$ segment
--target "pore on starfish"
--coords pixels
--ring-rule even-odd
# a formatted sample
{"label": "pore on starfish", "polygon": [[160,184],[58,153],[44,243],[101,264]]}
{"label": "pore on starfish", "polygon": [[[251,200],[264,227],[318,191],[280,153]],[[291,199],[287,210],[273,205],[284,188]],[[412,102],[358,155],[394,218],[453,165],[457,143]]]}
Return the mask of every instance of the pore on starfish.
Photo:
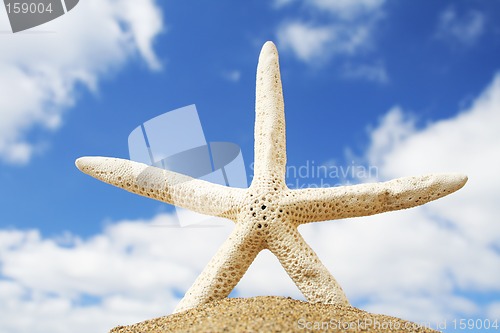
{"label": "pore on starfish", "polygon": [[262,48],[258,62],[256,84],[256,101],[254,175],[251,185],[246,189],[227,187],[192,178],[181,174],[124,159],[104,157],[81,157],[76,162],[77,167],[83,172],[105,182],[137,194],[172,204],[204,214],[227,218],[235,222],[235,228],[187,292],[174,311],[183,311],[209,302],[227,297],[245,273],[259,252],[266,248],[276,256],[285,270],[309,302],[350,305],[340,286],[297,230],[300,224],[371,215],[389,211],[411,208],[445,196],[461,188],[467,182],[467,176],[460,174],[434,174],[401,178],[385,182],[326,188],[290,189],[285,184],[286,162],[286,147],[284,105],[277,50],[273,42],[266,42]]}

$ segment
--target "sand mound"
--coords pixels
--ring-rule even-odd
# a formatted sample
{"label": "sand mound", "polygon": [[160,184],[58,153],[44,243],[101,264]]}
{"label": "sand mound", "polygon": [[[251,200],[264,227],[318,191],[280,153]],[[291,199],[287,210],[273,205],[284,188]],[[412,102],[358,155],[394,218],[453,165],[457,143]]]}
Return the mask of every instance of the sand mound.
{"label": "sand mound", "polygon": [[128,326],[119,326],[111,330],[110,333],[155,333],[180,332],[319,332],[438,332],[431,329],[424,328],[414,323],[393,317],[382,315],[372,314],[355,308],[336,305],[313,304],[288,298],[267,296],[269,297],[239,298],[228,298],[179,313],[146,321]]}

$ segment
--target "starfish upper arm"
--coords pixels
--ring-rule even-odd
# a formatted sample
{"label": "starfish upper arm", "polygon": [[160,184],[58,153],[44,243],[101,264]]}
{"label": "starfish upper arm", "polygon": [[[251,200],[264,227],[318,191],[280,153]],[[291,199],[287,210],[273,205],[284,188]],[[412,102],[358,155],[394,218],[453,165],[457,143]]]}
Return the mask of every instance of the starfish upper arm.
{"label": "starfish upper arm", "polygon": [[461,188],[467,182],[467,177],[460,174],[430,174],[430,175],[400,178],[381,183],[369,183],[357,185],[326,188],[315,188],[291,190],[284,206],[288,206],[290,212],[297,224],[354,217],[373,215],[384,212],[405,209],[421,205],[452,193]]}
{"label": "starfish upper arm", "polygon": [[281,177],[285,174],[286,164],[286,142],[284,108],[284,104],[277,49],[272,42],[267,42],[264,46],[261,53],[257,70],[256,99],[255,140],[254,180],[251,184],[269,183],[274,181],[274,186],[285,187],[285,183]]}
{"label": "starfish upper arm", "polygon": [[123,159],[102,157],[85,157],[77,160],[76,165],[83,172],[102,181],[124,189],[130,192],[195,211],[199,213],[235,219],[240,202],[244,193],[244,189],[232,188],[193,178],[174,172]]}

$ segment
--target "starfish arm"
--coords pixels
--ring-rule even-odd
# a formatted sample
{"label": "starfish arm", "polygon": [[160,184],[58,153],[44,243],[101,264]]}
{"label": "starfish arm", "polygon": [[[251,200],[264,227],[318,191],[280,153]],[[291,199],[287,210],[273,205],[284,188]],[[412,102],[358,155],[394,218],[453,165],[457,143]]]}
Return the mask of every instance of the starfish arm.
{"label": "starfish arm", "polygon": [[239,203],[243,197],[244,190],[240,189],[227,187],[196,179],[177,173],[150,166],[140,163],[124,159],[101,157],[81,157],[76,162],[76,166],[83,172],[102,181],[124,189],[130,192],[188,209],[204,214],[229,218],[235,220]]}
{"label": "starfish arm", "polygon": [[295,190],[291,191],[284,206],[289,206],[289,213],[297,225],[312,222],[372,215],[384,212],[405,209],[421,205],[452,193],[463,187],[467,180],[467,176],[460,174],[432,174],[430,175],[400,178],[386,182],[362,184],[351,186],[334,187],[328,188]]}
{"label": "starfish arm", "polygon": [[273,186],[285,186],[286,150],[284,107],[282,88],[279,65],[278,53],[275,46],[272,42],[266,42],[261,51],[258,64],[256,86],[256,104],[255,137],[254,181],[251,183],[268,183],[274,180]]}
{"label": "starfish arm", "polygon": [[196,307],[212,301],[227,297],[237,284],[245,273],[257,255],[263,248],[263,243],[260,237],[256,237],[252,229],[252,225],[244,224],[236,224],[235,228],[229,237],[223,244],[186,293],[184,297],[177,306],[173,312],[176,313]]}
{"label": "starfish arm", "polygon": [[285,270],[309,302],[317,303],[350,305],[341,287],[320,260],[316,254],[305,241],[300,234],[297,229],[291,227],[284,229],[272,239],[279,239],[279,241],[268,241],[268,248],[278,259]]}

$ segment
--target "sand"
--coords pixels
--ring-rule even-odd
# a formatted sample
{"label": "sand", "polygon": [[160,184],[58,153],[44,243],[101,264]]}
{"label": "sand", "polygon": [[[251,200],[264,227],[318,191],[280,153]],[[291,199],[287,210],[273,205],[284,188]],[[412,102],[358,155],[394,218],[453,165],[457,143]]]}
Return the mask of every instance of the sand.
{"label": "sand", "polygon": [[150,320],[128,326],[119,326],[111,330],[110,333],[156,333],[179,332],[337,332],[438,332],[433,330],[419,326],[414,323],[393,317],[369,313],[356,308],[337,305],[315,304],[282,297],[267,296],[263,297],[243,298],[228,298],[179,313]]}

